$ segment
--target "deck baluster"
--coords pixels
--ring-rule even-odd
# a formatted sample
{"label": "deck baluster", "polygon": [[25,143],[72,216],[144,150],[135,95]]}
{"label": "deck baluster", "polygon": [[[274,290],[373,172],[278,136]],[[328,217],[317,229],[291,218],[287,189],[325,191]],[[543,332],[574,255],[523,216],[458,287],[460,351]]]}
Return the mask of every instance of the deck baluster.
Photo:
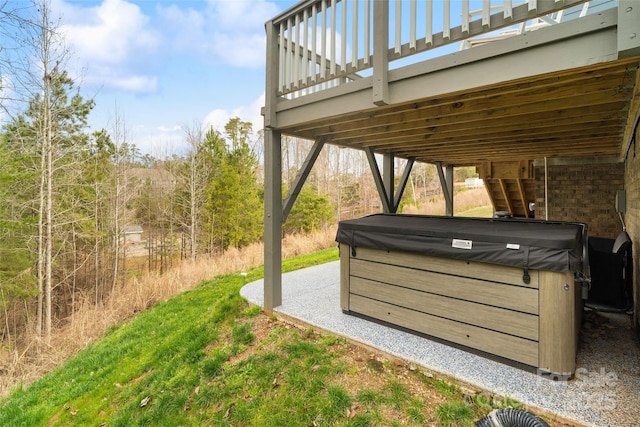
{"label": "deck baluster", "polygon": [[287,21],[287,44],[286,53],[285,76],[285,83],[288,90],[292,90],[292,78],[291,74],[292,62],[295,58],[294,57],[295,53],[293,52],[292,45],[292,21],[290,17]]}
{"label": "deck baluster", "polygon": [[331,35],[330,58],[329,64],[330,68],[329,75],[333,78],[336,74],[336,64],[337,60],[336,43],[336,30],[337,26],[336,22],[336,0],[331,0],[331,24],[330,29]]}
{"label": "deck baluster", "polygon": [[364,65],[370,65],[370,53],[371,55],[370,46],[370,23],[371,15],[370,4],[370,0],[365,0],[364,17]]}
{"label": "deck baluster", "polygon": [[[309,19],[308,8],[305,8],[303,15],[303,22],[304,26],[303,31],[303,40],[304,38],[303,47],[302,62],[303,68],[302,72],[303,76],[302,80],[302,84],[304,87],[308,86],[309,68],[309,54],[308,43],[309,45],[308,31],[309,27],[308,22]],[[314,53],[312,50],[312,58]]]}
{"label": "deck baluster", "polygon": [[431,47],[433,43],[433,4],[432,0],[427,0],[426,5],[426,15],[425,19],[426,23],[426,29],[425,42],[427,47]]}
{"label": "deck baluster", "polygon": [[443,31],[442,33],[444,42],[445,41],[449,41],[450,39],[450,22],[451,24],[450,15],[450,0],[444,0],[443,7]]}
{"label": "deck baluster", "polygon": [[411,52],[414,52],[416,49],[416,31],[417,9],[417,0],[411,0],[410,7],[410,43],[409,47]]}
{"label": "deck baluster", "polygon": [[[505,21],[510,23],[513,17],[513,11],[512,0],[504,0],[504,9],[503,16]],[[483,19],[483,27],[484,25],[484,17]]]}
{"label": "deck baluster", "polygon": [[358,62],[358,3],[356,0],[353,4],[352,21],[352,67],[357,70]]}
{"label": "deck baluster", "polygon": [[470,17],[469,10],[469,1],[467,0],[463,0],[462,5],[462,22],[461,26],[462,34],[466,37],[469,33],[469,21]]}
{"label": "deck baluster", "polygon": [[340,69],[342,73],[346,72],[346,67],[347,59],[346,61],[347,39],[347,2],[343,0],[342,2],[341,31],[341,54]]}
{"label": "deck baluster", "polygon": [[321,4],[322,4],[322,8],[321,12],[322,18],[321,48],[320,76],[321,80],[325,79],[326,75],[326,60],[327,48],[326,44],[327,40],[326,41],[327,23],[326,14],[327,10],[326,6],[326,2],[323,0]]}
{"label": "deck baluster", "polygon": [[317,6],[314,5],[312,8],[312,30],[311,34],[312,40],[311,46],[312,44],[311,56],[312,54],[311,62],[312,66],[311,75],[311,84],[314,85],[317,80]]}
{"label": "deck baluster", "polygon": [[400,56],[401,52],[402,39],[401,38],[401,31],[402,23],[401,25],[402,17],[402,2],[397,0],[396,0],[395,19],[395,47],[394,52],[396,56]]}
{"label": "deck baluster", "polygon": [[283,22],[278,26],[280,27],[279,36],[279,43],[278,47],[279,53],[279,65],[278,82],[278,86],[282,91],[286,91],[285,78],[285,71],[286,65],[285,58],[284,39],[285,41],[284,35],[286,27]]}
{"label": "deck baluster", "polygon": [[300,76],[300,63],[301,59],[300,52],[301,47],[304,51],[304,46],[300,42],[300,14],[295,14],[295,39],[293,55],[293,87],[295,91],[300,88],[301,77]]}

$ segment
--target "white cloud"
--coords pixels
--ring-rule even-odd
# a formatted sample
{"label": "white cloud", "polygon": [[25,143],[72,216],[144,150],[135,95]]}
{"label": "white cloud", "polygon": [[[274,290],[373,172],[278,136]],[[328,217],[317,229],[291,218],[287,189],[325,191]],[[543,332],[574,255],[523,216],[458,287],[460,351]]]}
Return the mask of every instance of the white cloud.
{"label": "white cloud", "polygon": [[240,67],[259,68],[264,66],[264,55],[266,43],[264,24],[267,20],[277,15],[280,9],[275,3],[262,0],[210,0],[210,18],[216,25],[212,34],[212,41],[209,51],[229,65]]}
{"label": "white cloud", "polygon": [[212,127],[224,134],[224,127],[231,118],[238,117],[244,121],[252,122],[253,131],[254,135],[263,128],[263,118],[261,114],[261,109],[264,104],[264,94],[263,94],[248,106],[240,106],[230,111],[223,109],[215,109],[208,113],[204,119],[203,124],[205,128]]}
{"label": "white cloud", "polygon": [[278,14],[280,9],[275,3],[262,0],[209,0],[209,4],[211,8],[212,14],[216,19],[217,23],[222,30],[230,32],[255,32],[256,28],[264,34],[264,23]]}
{"label": "white cloud", "polygon": [[182,126],[178,125],[176,125],[169,127],[163,125],[156,128],[161,132],[171,132],[182,131]]}
{"label": "white cloud", "polygon": [[[150,154],[158,158],[164,158],[174,154],[183,155],[188,151],[189,147],[184,135],[184,129],[182,125],[161,125],[154,127],[139,125],[133,128],[130,136],[142,154]],[[224,135],[224,127],[231,118],[238,117],[244,121],[252,122],[253,134],[252,139],[256,139],[258,131],[262,130],[263,124],[261,109],[264,104],[264,94],[250,104],[229,110],[219,108],[210,111],[202,121],[203,130],[212,127]]]}
{"label": "white cloud", "polygon": [[59,0],[53,5],[62,16],[64,23],[61,27],[67,41],[82,67],[89,67],[88,74],[92,76],[88,83],[113,88],[136,92],[148,92],[155,91],[157,87],[157,79],[146,70],[149,58],[156,52],[161,43],[159,34],[151,27],[149,17],[143,14],[138,6],[123,0],[105,0],[100,5],[93,7],[84,7],[80,4],[72,4]]}
{"label": "white cloud", "polygon": [[113,77],[104,76],[102,79],[105,85],[105,86],[132,92],[143,93],[150,93],[156,91],[158,84],[157,77],[133,75],[127,76],[111,76]]}
{"label": "white cloud", "polygon": [[203,123],[203,127],[207,129],[212,128],[220,132],[224,132],[224,127],[230,118],[234,117],[231,112],[224,109],[214,109],[206,115]]}
{"label": "white cloud", "polygon": [[265,61],[266,39],[264,35],[252,34],[218,34],[213,41],[210,51],[218,57],[223,58],[227,64],[238,67],[257,68],[264,67]]}
{"label": "white cloud", "polygon": [[84,58],[97,61],[103,64],[118,64],[131,59],[140,52],[147,52],[155,50],[159,42],[158,37],[148,26],[149,18],[143,14],[138,6],[122,0],[105,0],[100,6],[87,8],[83,11],[87,16],[83,19],[63,25],[62,29],[65,33],[66,39],[74,48],[75,53]]}
{"label": "white cloud", "polygon": [[184,139],[184,133],[181,126],[177,125],[169,127],[165,126],[160,126],[153,128],[143,126],[139,126],[134,129],[134,136],[136,145],[142,154],[149,154],[157,158],[165,158],[174,154],[184,154],[188,149],[188,145]]}
{"label": "white cloud", "polygon": [[196,51],[200,50],[207,39],[204,29],[205,25],[205,16],[203,12],[197,11],[192,8],[183,9],[174,4],[166,7],[158,6],[157,11],[159,21],[158,25],[163,28],[163,32],[168,35],[167,40],[168,46],[174,51],[183,50],[192,51]]}
{"label": "white cloud", "polygon": [[209,7],[201,11],[190,8],[183,9],[174,5],[157,8],[160,25],[168,35],[170,47],[175,51],[188,51],[196,53],[207,60],[237,67],[259,68],[264,66],[265,36],[264,23],[280,11],[276,3],[262,0],[209,0]]}

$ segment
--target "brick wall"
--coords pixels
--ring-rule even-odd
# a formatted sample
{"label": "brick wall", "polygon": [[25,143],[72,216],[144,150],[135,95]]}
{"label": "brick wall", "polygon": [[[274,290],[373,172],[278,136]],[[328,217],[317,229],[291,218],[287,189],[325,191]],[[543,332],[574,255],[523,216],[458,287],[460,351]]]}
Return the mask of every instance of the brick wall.
{"label": "brick wall", "polygon": [[[588,224],[590,236],[614,238],[621,232],[622,226],[615,208],[615,191],[624,188],[625,178],[625,165],[621,163],[603,163],[602,160],[576,159],[565,161],[554,160],[548,162],[548,186],[549,220],[582,222]],[[537,219],[545,219],[544,176],[544,165],[540,162],[536,162],[535,172],[536,182],[536,208],[535,215]]]}
{"label": "brick wall", "polygon": [[[624,215],[625,224],[632,241],[634,285],[634,298],[636,309],[640,314],[640,148],[637,143],[640,139],[640,129],[636,130],[635,143],[631,146],[624,163],[606,163],[585,159],[562,162],[555,161],[548,165],[549,219],[554,220],[585,222],[589,225],[589,236],[615,238],[623,229],[615,208],[615,192],[619,189],[626,189],[626,211]],[[542,162],[536,162],[535,172],[536,182],[536,219],[544,219],[545,214],[544,199],[544,167]]]}

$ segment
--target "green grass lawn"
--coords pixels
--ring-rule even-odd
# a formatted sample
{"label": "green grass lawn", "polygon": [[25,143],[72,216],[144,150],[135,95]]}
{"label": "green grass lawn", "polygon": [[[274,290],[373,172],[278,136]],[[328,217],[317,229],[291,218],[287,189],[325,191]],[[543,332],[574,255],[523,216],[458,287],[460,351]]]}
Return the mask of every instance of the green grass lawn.
{"label": "green grass lawn", "polygon": [[[492,396],[464,393],[456,385],[404,363],[393,362],[335,336],[293,326],[262,313],[259,307],[251,306],[238,294],[244,283],[262,278],[263,269],[252,269],[245,278],[239,274],[216,277],[181,295],[140,314],[126,323],[115,327],[101,340],[80,353],[58,369],[26,388],[17,390],[0,403],[0,426],[143,426],[304,426],[473,425],[473,421],[503,403]],[[331,249],[285,261],[282,270],[288,271],[338,259],[337,249]]]}
{"label": "green grass lawn", "polygon": [[471,209],[460,212],[456,212],[456,216],[467,217],[472,217],[489,218],[493,217],[494,211],[493,213],[493,208],[490,204],[489,206],[485,206]]}

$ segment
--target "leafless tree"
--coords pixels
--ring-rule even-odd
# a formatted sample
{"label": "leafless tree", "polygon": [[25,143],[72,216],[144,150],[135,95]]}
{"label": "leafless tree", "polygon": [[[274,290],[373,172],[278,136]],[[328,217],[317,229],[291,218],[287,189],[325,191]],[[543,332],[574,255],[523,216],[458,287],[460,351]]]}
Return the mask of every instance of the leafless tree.
{"label": "leafless tree", "polygon": [[186,216],[182,221],[186,221],[182,227],[188,230],[190,246],[189,257],[194,262],[198,253],[198,243],[200,232],[201,213],[207,197],[205,189],[208,183],[208,179],[209,173],[206,169],[206,160],[205,151],[203,146],[205,135],[200,122],[195,122],[190,125],[183,125],[184,137],[189,147],[189,151],[187,155],[185,167],[181,175],[182,183],[186,191],[180,201],[185,211]]}

